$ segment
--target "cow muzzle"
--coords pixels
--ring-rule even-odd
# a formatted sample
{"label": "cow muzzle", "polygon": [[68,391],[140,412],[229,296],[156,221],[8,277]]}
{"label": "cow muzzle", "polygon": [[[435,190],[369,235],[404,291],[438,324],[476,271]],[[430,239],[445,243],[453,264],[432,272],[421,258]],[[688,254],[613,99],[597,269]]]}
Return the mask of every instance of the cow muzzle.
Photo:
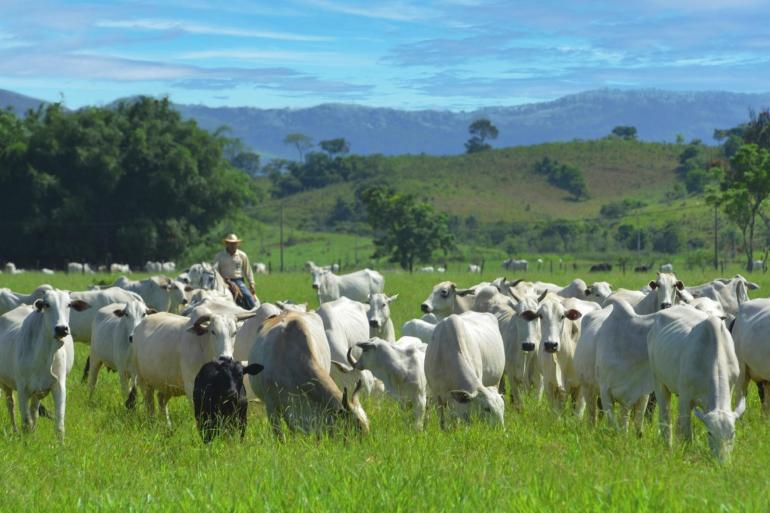
{"label": "cow muzzle", "polygon": [[559,343],[557,342],[545,342],[543,345],[546,352],[549,353],[555,353],[558,351],[559,347]]}
{"label": "cow muzzle", "polygon": [[424,303],[422,303],[420,308],[423,313],[431,313],[432,309],[428,304]]}
{"label": "cow muzzle", "polygon": [[380,322],[376,320],[370,320],[369,323],[370,327],[375,328],[379,328],[380,326]]}
{"label": "cow muzzle", "polygon": [[522,345],[522,350],[526,352],[531,352],[535,350],[535,344],[532,342],[523,342]]}
{"label": "cow muzzle", "polygon": [[65,325],[55,326],[54,331],[55,337],[59,339],[66,337],[69,333],[69,327]]}
{"label": "cow muzzle", "polygon": [[129,335],[128,339],[129,343],[133,343],[133,335]]}
{"label": "cow muzzle", "polygon": [[666,303],[661,303],[660,308],[661,310],[669,308],[673,305],[672,304],[668,302],[664,302]]}
{"label": "cow muzzle", "polygon": [[182,305],[186,305],[188,304],[188,300],[186,299],[182,299],[181,304]]}
{"label": "cow muzzle", "polygon": [[318,290],[319,286],[316,284],[312,284],[312,288],[315,290]]}

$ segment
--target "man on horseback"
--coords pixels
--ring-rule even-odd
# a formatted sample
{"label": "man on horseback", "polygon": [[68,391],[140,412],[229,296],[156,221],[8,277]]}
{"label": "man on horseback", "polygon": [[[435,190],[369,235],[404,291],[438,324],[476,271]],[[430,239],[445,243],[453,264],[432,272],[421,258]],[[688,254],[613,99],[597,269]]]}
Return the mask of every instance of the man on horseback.
{"label": "man on horseback", "polygon": [[[248,310],[253,309],[256,304],[254,297],[255,295],[255,285],[252,271],[247,254],[239,249],[241,241],[234,233],[230,233],[223,241],[226,249],[216,254],[214,261],[219,272],[227,284],[235,299],[237,304]],[[248,288],[244,282],[244,277],[248,282]]]}

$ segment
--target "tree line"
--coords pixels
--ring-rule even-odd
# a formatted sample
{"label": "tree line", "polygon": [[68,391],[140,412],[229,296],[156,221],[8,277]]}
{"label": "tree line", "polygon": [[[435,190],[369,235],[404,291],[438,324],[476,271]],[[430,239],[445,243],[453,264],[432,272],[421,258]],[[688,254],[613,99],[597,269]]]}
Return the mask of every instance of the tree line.
{"label": "tree line", "polygon": [[[212,226],[232,211],[257,202],[259,195],[252,179],[238,170],[224,158],[224,152],[233,142],[222,134],[212,134],[198,127],[194,121],[184,121],[166,99],[140,98],[110,107],[67,111],[59,104],[50,104],[21,118],[8,111],[0,111],[0,238],[3,242],[1,259],[12,258],[21,265],[63,266],[67,261],[126,262],[136,265],[151,260],[178,258],[188,244],[193,244]],[[241,150],[241,165],[253,165]]]}

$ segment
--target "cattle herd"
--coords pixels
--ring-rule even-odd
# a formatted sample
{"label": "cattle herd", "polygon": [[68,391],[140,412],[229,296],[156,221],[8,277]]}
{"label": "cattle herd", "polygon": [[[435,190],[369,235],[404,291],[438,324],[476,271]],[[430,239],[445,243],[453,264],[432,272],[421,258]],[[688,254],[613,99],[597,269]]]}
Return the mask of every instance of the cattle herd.
{"label": "cattle herd", "polygon": [[429,404],[436,409],[442,429],[458,421],[482,420],[502,425],[507,395],[512,408],[520,408],[524,392],[543,397],[558,412],[569,408],[593,425],[601,412],[609,424],[625,430],[631,422],[640,431],[652,396],[659,409],[661,436],[671,444],[670,399],[678,395],[678,433],[685,439],[691,438],[691,411],[706,425],[710,447],[717,458],[728,457],[735,435],[736,421],[745,409],[748,383],[770,381],[770,346],[763,335],[770,332],[770,299],[749,300],[748,291],[759,287],[739,275],[688,287],[671,272],[662,272],[638,290],[613,289],[606,281],[588,285],[578,278],[565,285],[500,278],[462,289],[448,280],[435,285],[420,306],[423,316],[405,321],[398,341],[389,307],[399,296],[385,294],[385,278],[369,268],[343,276],[309,261],[306,265],[320,305],[315,311],[287,300],[260,304],[248,312],[237,306],[217,270],[207,263],[193,265],[175,279],[157,276],[138,282],[122,277],[107,287],[69,293],[44,284],[28,295],[0,288],[0,383],[14,431],[16,427],[14,390],[24,429],[34,429],[42,396],[53,393],[55,429],[63,437],[67,375],[74,365],[74,341],[91,344],[84,377],[92,394],[102,366],[117,371],[125,407],[133,408],[140,390],[149,416],[159,412],[170,425],[167,404],[172,397],[185,395],[190,403],[204,442],[223,432],[245,433],[247,399],[263,402],[272,431],[282,438],[284,429],[321,434],[367,433],[371,424],[359,398],[365,394],[379,401],[388,396],[413,412],[414,428],[421,431]]}

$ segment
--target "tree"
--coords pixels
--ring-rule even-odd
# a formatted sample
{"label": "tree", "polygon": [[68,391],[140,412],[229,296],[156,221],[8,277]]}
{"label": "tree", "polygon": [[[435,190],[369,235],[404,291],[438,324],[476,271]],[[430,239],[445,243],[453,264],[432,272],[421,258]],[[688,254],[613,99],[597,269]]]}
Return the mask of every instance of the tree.
{"label": "tree", "polygon": [[741,146],[731,160],[729,168],[724,172],[719,191],[713,191],[708,198],[709,202],[716,205],[721,205],[726,214],[736,223],[741,231],[747,260],[747,271],[753,271],[753,244],[756,216],[761,213],[767,199],[770,195],[770,152],[753,144],[746,144]]}
{"label": "tree", "polygon": [[376,248],[374,257],[386,256],[390,262],[398,263],[401,267],[412,272],[416,261],[429,262],[435,250],[443,250],[446,254],[453,246],[453,237],[448,227],[448,216],[444,213],[436,213],[431,204],[418,202],[413,195],[398,193],[389,188],[380,186],[367,189],[362,193],[361,197],[367,212],[368,221],[375,233],[374,243]]}
{"label": "tree", "polygon": [[465,143],[466,153],[470,154],[490,149],[492,147],[484,141],[488,139],[496,139],[499,133],[497,128],[486,118],[479,118],[470,124],[468,129],[471,136],[467,142]]}
{"label": "tree", "polygon": [[625,140],[636,140],[637,136],[637,131],[636,127],[632,126],[617,126],[612,129],[611,136],[619,138]]}
{"label": "tree", "polygon": [[336,138],[334,139],[320,141],[319,145],[323,151],[327,152],[329,156],[333,157],[337,155],[343,155],[349,153],[350,149],[349,143],[343,138]]}
{"label": "tree", "polygon": [[228,159],[231,164],[234,167],[244,172],[250,176],[255,177],[259,175],[261,171],[260,164],[260,155],[256,153],[247,151],[243,151]]}
{"label": "tree", "polygon": [[313,143],[311,138],[301,133],[289,133],[284,139],[284,144],[289,145],[293,145],[297,150],[299,154],[299,161],[304,163],[304,158],[305,152],[313,146]]}

